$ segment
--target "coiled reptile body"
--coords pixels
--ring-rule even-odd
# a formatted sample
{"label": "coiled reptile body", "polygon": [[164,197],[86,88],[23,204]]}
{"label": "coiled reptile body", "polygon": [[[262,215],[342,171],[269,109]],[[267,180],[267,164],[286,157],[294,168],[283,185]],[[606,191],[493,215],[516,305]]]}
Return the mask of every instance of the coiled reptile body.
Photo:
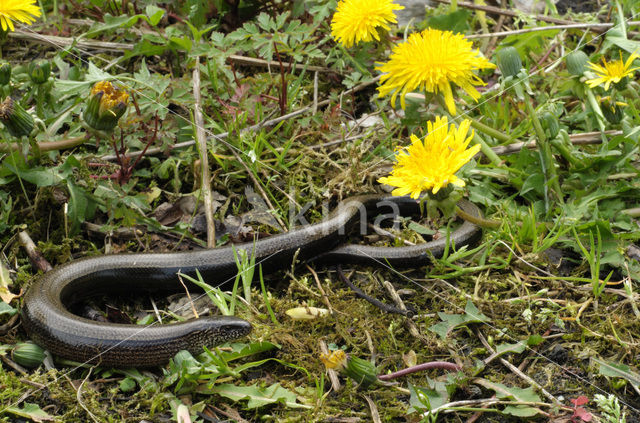
{"label": "coiled reptile body", "polygon": [[[93,296],[107,294],[169,293],[184,290],[177,277],[178,272],[192,276],[198,271],[209,284],[222,283],[234,279],[237,272],[233,250],[245,249],[249,255],[255,254],[256,264],[262,264],[264,274],[290,266],[297,251],[300,259],[312,259],[326,263],[388,264],[395,267],[417,267],[427,263],[431,254],[441,256],[447,244],[446,238],[408,247],[375,247],[359,245],[342,245],[349,228],[375,212],[392,210],[405,216],[418,210],[417,202],[407,197],[368,195],[346,199],[322,222],[249,243],[199,251],[175,253],[145,253],[110,255],[80,259],[56,268],[38,277],[25,296],[21,313],[23,325],[31,339],[54,354],[77,361],[117,367],[148,367],[165,363],[180,350],[185,349],[195,353],[202,352],[202,345],[211,346],[246,335],[251,331],[250,322],[234,317],[206,317],[175,324],[143,326],[97,322],[77,316],[69,311],[69,307]],[[474,242],[480,235],[479,227],[465,221],[448,239],[458,247]],[[459,205],[466,212],[476,216],[481,215],[477,207],[463,200]]]}

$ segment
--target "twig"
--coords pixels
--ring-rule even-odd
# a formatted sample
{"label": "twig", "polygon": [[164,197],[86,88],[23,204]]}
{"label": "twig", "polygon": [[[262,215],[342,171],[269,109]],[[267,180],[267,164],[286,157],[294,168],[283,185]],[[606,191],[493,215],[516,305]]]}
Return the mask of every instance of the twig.
{"label": "twig", "polygon": [[38,250],[32,239],[26,231],[21,231],[18,235],[19,243],[25,250],[30,260],[32,265],[36,270],[44,272],[48,272],[53,268],[50,263],[46,260]]}
{"label": "twig", "polygon": [[[485,6],[461,1],[457,1],[457,6],[471,9],[484,11],[488,13],[508,16],[513,17],[518,17],[519,12],[504,9],[492,6]],[[543,15],[532,15],[532,17],[539,21],[547,22],[562,25],[569,25],[576,24],[576,22],[551,17]],[[605,32],[609,28],[613,26],[613,24],[602,24],[610,26],[603,28],[594,27],[596,28],[588,28],[596,32]],[[451,4],[450,0],[434,0],[437,2],[447,4]]]}
{"label": "twig", "polygon": [[11,38],[37,42],[44,44],[51,45],[58,49],[62,47],[67,47],[72,45],[79,48],[118,52],[122,52],[122,50],[132,50],[135,44],[107,42],[55,36],[37,33],[38,32],[17,30],[7,34]]}
{"label": "twig", "polygon": [[[389,294],[392,300],[400,310],[403,310],[406,314],[407,318],[414,313],[408,310],[407,310],[406,306],[401,298],[396,291],[392,284],[388,281],[384,280],[382,284],[385,288]],[[424,339],[416,325],[412,320],[408,318],[405,323],[409,332],[414,338],[419,339]]]}
{"label": "twig", "polygon": [[201,107],[200,78],[200,59],[197,55],[193,72],[194,112],[196,143],[197,143],[201,164],[201,190],[203,194],[204,209],[207,225],[207,244],[210,249],[216,247],[215,234],[215,222],[213,216],[213,200],[211,192],[210,171],[208,163],[208,157],[207,140],[204,127],[204,122]]}
{"label": "twig", "polygon": [[82,389],[84,385],[92,373],[93,367],[90,367],[86,377],[83,380],[77,389],[76,396],[78,403],[96,423],[99,423],[100,420],[91,412],[83,402],[82,399]]}
{"label": "twig", "polygon": [[[485,34],[473,34],[465,35],[465,38],[475,39],[494,37],[503,37],[513,35],[544,31],[554,30],[577,29],[591,29],[597,32],[603,32],[614,26],[612,23],[572,23],[568,24],[549,26],[542,26],[530,28],[526,28],[515,30],[496,32]],[[640,24],[640,21],[635,21],[631,22],[628,22],[628,25],[636,25]],[[442,0],[434,0],[438,2]]]}
{"label": "twig", "polygon": [[[519,142],[503,146],[492,147],[492,149],[496,154],[501,155],[513,154],[518,152],[524,148],[532,149],[537,148],[537,144],[535,140],[524,142]],[[573,134],[569,136],[569,137],[573,145],[581,145],[600,144],[602,141],[601,137],[603,133],[597,131],[598,132],[593,132]],[[618,130],[611,130],[603,132],[604,134],[612,136],[622,135],[622,131]]]}
{"label": "twig", "polygon": [[[277,62],[264,60],[264,59],[255,58],[239,55],[230,55],[227,60],[236,63],[244,65],[268,67],[269,68],[278,64]],[[281,65],[288,70],[294,68],[294,64],[296,69],[305,69],[305,67],[307,71],[313,72],[330,73],[341,74],[337,71],[326,67],[324,67],[309,65],[305,66],[297,63],[291,64],[286,62]]]}
{"label": "twig", "polygon": [[12,368],[17,372],[24,376],[28,374],[27,370],[23,367],[9,358],[8,356],[3,354],[4,355],[0,355],[0,359],[8,366]]}
{"label": "twig", "polygon": [[400,314],[406,316],[410,313],[406,310],[403,310],[399,308],[384,303],[376,299],[371,297],[366,294],[359,288],[354,285],[346,276],[342,270],[341,266],[339,264],[337,267],[337,273],[342,282],[346,284],[357,296],[365,300],[384,311],[390,313]]}
{"label": "twig", "polygon": [[19,314],[15,314],[5,323],[1,325],[0,326],[0,336],[3,336],[7,334],[13,327],[16,323],[19,317]]}
{"label": "twig", "polygon": [[391,373],[378,376],[378,379],[385,381],[391,380],[414,373],[426,370],[433,369],[441,369],[453,371],[460,371],[463,369],[455,363],[437,361],[420,364]]}
{"label": "twig", "polygon": [[368,403],[371,415],[371,421],[375,423],[381,423],[381,421],[379,413],[376,405],[374,401],[368,396],[363,394],[363,396],[367,403]]}
{"label": "twig", "polygon": [[307,269],[311,272],[317,285],[319,291],[320,291],[323,301],[327,307],[330,313],[333,314],[334,312],[330,302],[326,293],[322,287],[322,285],[316,272],[307,264],[306,265]]}

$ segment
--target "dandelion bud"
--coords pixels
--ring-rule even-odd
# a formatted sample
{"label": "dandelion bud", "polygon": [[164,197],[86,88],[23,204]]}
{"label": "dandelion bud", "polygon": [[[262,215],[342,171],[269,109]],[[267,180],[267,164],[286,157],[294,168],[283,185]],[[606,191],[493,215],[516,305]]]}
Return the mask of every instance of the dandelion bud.
{"label": "dandelion bud", "polygon": [[586,65],[589,61],[588,57],[582,50],[577,50],[572,52],[566,56],[565,61],[566,66],[569,73],[575,76],[582,76],[585,70]]}
{"label": "dandelion bud", "polygon": [[0,105],[0,122],[2,122],[11,135],[17,138],[29,135],[34,127],[34,120],[32,116],[22,108],[19,103],[15,102],[11,97],[6,97],[4,101]]}
{"label": "dandelion bud", "polygon": [[510,77],[515,77],[519,73],[522,68],[522,62],[518,52],[516,48],[508,46],[503,48],[497,52],[497,59],[498,65],[502,73],[505,78]]}
{"label": "dandelion bud", "polygon": [[559,124],[557,117],[553,114],[549,112],[544,112],[540,118],[540,122],[548,139],[553,140],[558,134],[560,129]]}
{"label": "dandelion bud", "polygon": [[92,90],[83,115],[86,123],[92,128],[105,131],[112,130],[117,124],[119,119],[126,111],[129,96],[127,92],[108,81],[102,81],[95,84]]}
{"label": "dandelion bud", "polygon": [[31,62],[28,67],[28,73],[30,78],[33,83],[38,84],[42,84],[48,81],[51,71],[51,65],[49,61],[45,59],[39,59]]}
{"label": "dandelion bud", "polygon": [[9,84],[12,70],[11,66],[8,62],[4,61],[0,61],[0,86],[3,86]]}
{"label": "dandelion bud", "polygon": [[605,118],[609,123],[613,124],[617,124],[621,122],[623,117],[623,112],[622,108],[627,105],[626,103],[613,101],[612,102],[611,97],[608,96],[601,99],[601,107],[602,113]]}
{"label": "dandelion bud", "polygon": [[12,352],[12,359],[17,363],[28,368],[34,368],[42,364],[45,358],[45,352],[41,347],[31,342],[17,343]]}

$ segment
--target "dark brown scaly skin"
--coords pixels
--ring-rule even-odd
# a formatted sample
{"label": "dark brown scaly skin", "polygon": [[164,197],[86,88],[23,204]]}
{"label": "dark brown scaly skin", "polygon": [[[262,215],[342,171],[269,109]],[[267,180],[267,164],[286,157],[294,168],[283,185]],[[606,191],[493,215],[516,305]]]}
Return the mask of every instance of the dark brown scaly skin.
{"label": "dark brown scaly skin", "polygon": [[[446,238],[410,247],[373,247],[358,245],[338,246],[345,238],[347,230],[360,220],[358,205],[363,205],[369,217],[375,212],[388,213],[390,209],[380,208],[391,203],[397,205],[401,214],[415,213],[418,208],[417,202],[406,197],[370,195],[350,198],[342,202],[326,221],[249,243],[199,251],[176,253],[150,253],[111,255],[81,259],[56,268],[38,278],[26,294],[21,312],[22,322],[31,339],[56,355],[77,361],[117,367],[146,367],[164,364],[180,350],[185,349],[195,354],[202,352],[202,346],[211,346],[246,335],[251,331],[250,322],[234,317],[207,317],[174,324],[142,326],[96,322],[72,314],[67,308],[92,296],[103,294],[126,294],[174,292],[184,290],[177,277],[178,272],[193,276],[199,271],[206,282],[221,284],[235,278],[237,270],[233,251],[243,249],[249,254],[255,254],[257,264],[261,264],[265,273],[289,266],[298,249],[298,257],[303,260],[315,258],[324,263],[386,264],[400,267],[416,267],[426,264],[431,256],[426,251],[437,257],[441,256],[447,244]],[[458,247],[477,241],[480,235],[479,227],[466,222],[450,235],[450,242]],[[480,216],[479,210],[469,202],[463,201],[458,205],[472,215]]]}

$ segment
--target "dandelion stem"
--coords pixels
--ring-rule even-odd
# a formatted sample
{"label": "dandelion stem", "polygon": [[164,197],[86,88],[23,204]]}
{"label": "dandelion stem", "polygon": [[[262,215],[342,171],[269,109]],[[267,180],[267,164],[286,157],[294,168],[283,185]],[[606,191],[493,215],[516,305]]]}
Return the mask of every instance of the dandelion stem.
{"label": "dandelion stem", "polygon": [[508,142],[512,139],[507,135],[489,126],[484,124],[473,118],[466,116],[465,115],[465,119],[469,119],[473,128],[502,142]]}
{"label": "dandelion stem", "polygon": [[458,216],[463,219],[478,226],[485,228],[494,229],[498,228],[503,223],[499,221],[486,219],[481,217],[474,216],[464,211],[460,207],[456,206],[455,211]]}
{"label": "dandelion stem", "polygon": [[484,140],[483,138],[478,135],[478,133],[475,133],[473,138],[476,143],[480,144],[482,153],[497,167],[502,167],[502,161],[500,158],[491,148]]}
{"label": "dandelion stem", "polygon": [[[542,169],[545,177],[546,184],[551,186],[556,195],[557,199],[562,203],[563,202],[561,190],[553,161],[553,158],[550,146],[539,119],[533,107],[531,98],[527,95],[525,99],[525,106],[531,118],[533,126],[537,136],[537,143],[540,147],[540,157]],[[548,200],[548,193],[545,191],[545,205]],[[548,210],[548,206],[544,208]]]}

